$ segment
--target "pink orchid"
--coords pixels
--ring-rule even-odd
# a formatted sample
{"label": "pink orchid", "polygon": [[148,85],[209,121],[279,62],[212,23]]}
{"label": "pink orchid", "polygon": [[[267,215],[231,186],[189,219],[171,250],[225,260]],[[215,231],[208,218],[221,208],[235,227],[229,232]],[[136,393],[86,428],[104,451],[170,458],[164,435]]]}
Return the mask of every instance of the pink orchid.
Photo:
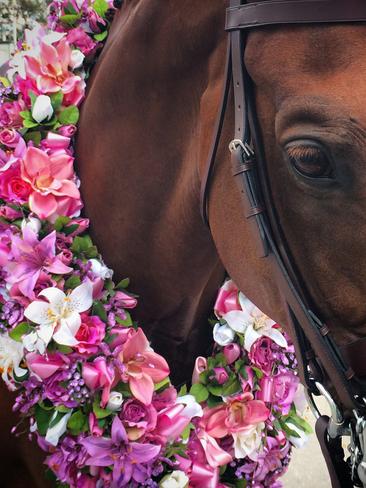
{"label": "pink orchid", "polygon": [[71,272],[72,268],[66,267],[55,253],[56,235],[55,230],[39,241],[37,235],[30,227],[26,225],[23,230],[23,237],[13,236],[11,250],[13,260],[8,263],[5,268],[9,275],[7,278],[8,283],[13,284],[17,284],[19,289],[26,297],[30,297],[39,278],[43,270],[53,274],[66,274]]}
{"label": "pink orchid", "polygon": [[132,395],[147,406],[151,403],[154,390],[154,383],[158,383],[169,376],[169,366],[163,357],[150,350],[149,343],[143,331],[139,328],[125,343],[120,354],[120,360],[123,362],[126,369],[124,373],[129,383]]}
{"label": "pink orchid", "polygon": [[22,162],[21,171],[22,178],[31,185],[32,189],[29,199],[29,204],[32,211],[39,217],[43,219],[53,219],[59,215],[64,215],[71,216],[82,207],[79,191],[74,181],[75,177],[73,169],[73,158],[63,150],[58,151],[48,154],[34,147],[29,147]]}
{"label": "pink orchid", "polygon": [[61,90],[64,95],[64,105],[78,105],[84,97],[85,89],[85,83],[80,76],[76,76],[68,69],[71,62],[72,51],[68,42],[63,38],[57,44],[57,46],[48,44],[45,42],[40,42],[40,47],[39,58],[28,56],[25,57],[26,67],[26,74],[29,78],[35,79],[39,93],[46,94],[56,93]]}
{"label": "pink orchid", "polygon": [[244,393],[228,400],[225,405],[210,409],[205,409],[202,421],[205,432],[210,436],[214,438],[222,438],[230,434],[240,432],[257,423],[267,420],[270,412],[263,401],[255,400],[251,393]]}
{"label": "pink orchid", "polygon": [[113,367],[109,365],[104,357],[98,357],[91,363],[84,363],[82,369],[82,376],[84,380],[86,385],[93,391],[100,389],[102,389],[101,406],[105,407],[108,402],[109,397],[112,386],[115,380],[115,375]]}

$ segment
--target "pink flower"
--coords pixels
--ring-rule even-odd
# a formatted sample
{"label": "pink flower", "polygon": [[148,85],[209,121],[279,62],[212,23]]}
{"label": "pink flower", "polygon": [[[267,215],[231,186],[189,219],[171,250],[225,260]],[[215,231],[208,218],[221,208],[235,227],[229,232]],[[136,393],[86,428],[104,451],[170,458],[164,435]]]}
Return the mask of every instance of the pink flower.
{"label": "pink flower", "polygon": [[43,380],[50,377],[60,369],[65,367],[68,362],[65,360],[65,356],[59,353],[48,353],[46,356],[34,353],[29,353],[26,357],[27,364],[31,371]]}
{"label": "pink flower", "polygon": [[154,383],[158,383],[169,376],[169,367],[164,358],[156,353],[151,351],[149,347],[149,343],[143,331],[139,328],[125,343],[120,354],[120,360],[123,362],[126,369],[124,374],[129,383],[130,388],[132,393],[136,399],[147,405],[151,404],[154,388]]}
{"label": "pink flower", "polygon": [[25,110],[25,105],[23,101],[20,100],[12,102],[7,102],[0,105],[0,127],[12,128],[16,129],[23,127],[23,120],[20,115],[21,111]]}
{"label": "pink flower", "polygon": [[199,356],[196,359],[192,376],[192,384],[199,383],[200,379],[200,374],[206,370],[207,370],[207,359]]}
{"label": "pink flower", "polygon": [[226,345],[223,350],[223,353],[226,359],[228,365],[229,365],[235,362],[240,356],[241,350],[239,345],[235,343],[231,343],[231,344]]}
{"label": "pink flower", "polygon": [[255,342],[252,346],[249,353],[249,358],[252,363],[262,370],[265,374],[269,375],[272,371],[275,362],[276,356],[276,352],[278,357],[279,346],[266,336],[263,336]]}
{"label": "pink flower", "polygon": [[217,367],[213,369],[214,374],[214,378],[219,385],[225,384],[229,377],[229,376],[225,368],[221,367]]}
{"label": "pink flower", "polygon": [[134,297],[126,293],[121,291],[117,291],[114,296],[114,301],[118,301],[118,305],[123,308],[130,309],[132,309],[136,307],[137,303],[137,299]]}
{"label": "pink flower", "polygon": [[202,421],[204,428],[208,435],[217,438],[222,438],[228,435],[245,430],[250,426],[258,423],[267,420],[270,412],[265,405],[263,401],[253,399],[252,393],[244,393],[228,400],[228,404],[211,409],[205,409]]}
{"label": "pink flower", "polygon": [[115,375],[113,367],[109,366],[106,361],[105,357],[98,357],[91,363],[84,363],[82,367],[82,376],[84,380],[86,385],[93,391],[97,390],[102,389],[101,406],[104,408],[108,401],[112,385],[115,379]]}
{"label": "pink flower", "polygon": [[23,216],[22,212],[6,205],[1,205],[0,208],[0,216],[8,220],[13,220],[18,219],[23,217]]}
{"label": "pink flower", "polygon": [[190,422],[191,418],[184,415],[185,405],[181,404],[176,404],[166,408],[158,413],[157,423],[156,430],[156,434],[159,436],[172,441],[178,438]]}
{"label": "pink flower", "polygon": [[10,202],[23,204],[28,201],[29,197],[32,192],[32,188],[30,184],[21,177],[21,171],[19,163],[13,163],[7,170],[0,172],[0,197]]}
{"label": "pink flower", "polygon": [[89,425],[89,430],[92,435],[98,437],[102,436],[104,431],[103,432],[103,428],[100,427],[98,423],[98,421],[94,413],[91,412],[89,415],[88,421]]}
{"label": "pink flower", "polygon": [[123,405],[122,411],[120,417],[125,427],[129,440],[136,440],[142,437],[147,432],[149,432],[156,427],[157,419],[157,413],[155,409],[152,405],[146,405],[139,401],[134,399],[126,401]]}
{"label": "pink flower", "polygon": [[103,321],[97,316],[92,316],[82,315],[82,322],[75,337],[78,341],[78,343],[75,347],[80,354],[94,354],[98,352],[98,347],[104,339],[105,335],[105,325]]}
{"label": "pink flower", "polygon": [[241,310],[240,304],[238,299],[239,291],[235,284],[230,280],[226,281],[219,291],[214,307],[215,312],[218,317],[221,317],[227,313],[231,311],[237,310]]}
{"label": "pink flower", "polygon": [[11,148],[15,148],[18,144],[20,139],[20,135],[15,129],[11,128],[5,128],[0,131],[0,144],[2,144],[6,146]]}
{"label": "pink flower", "polygon": [[95,48],[97,44],[92,39],[82,28],[78,27],[73,29],[68,32],[67,37],[67,41],[72,44],[76,47],[85,55],[90,54]]}
{"label": "pink flower", "polygon": [[298,377],[293,374],[293,373],[289,371],[285,373],[280,373],[272,378],[271,378],[273,382],[272,397],[271,401],[276,404],[281,408],[283,415],[287,415],[289,412],[297,390],[300,381]]}
{"label": "pink flower", "polygon": [[51,45],[41,41],[40,46],[39,59],[29,56],[25,56],[26,66],[26,73],[29,78],[35,79],[38,91],[43,94],[50,94],[59,92],[61,90],[64,95],[63,105],[78,105],[84,97],[85,89],[85,83],[79,76],[75,76],[69,69],[72,51],[68,42],[63,38],[56,45]]}
{"label": "pink flower", "polygon": [[64,125],[66,126],[62,126],[58,129],[58,133],[62,135],[62,136],[69,137],[69,138],[75,135],[77,128],[75,125]]}
{"label": "pink flower", "polygon": [[59,215],[71,216],[82,207],[79,191],[74,181],[75,177],[73,169],[73,158],[68,155],[65,151],[57,151],[50,155],[36,148],[30,147],[27,151],[21,166],[21,174],[23,179],[31,185],[32,189],[29,200],[31,210],[43,219],[53,219]]}

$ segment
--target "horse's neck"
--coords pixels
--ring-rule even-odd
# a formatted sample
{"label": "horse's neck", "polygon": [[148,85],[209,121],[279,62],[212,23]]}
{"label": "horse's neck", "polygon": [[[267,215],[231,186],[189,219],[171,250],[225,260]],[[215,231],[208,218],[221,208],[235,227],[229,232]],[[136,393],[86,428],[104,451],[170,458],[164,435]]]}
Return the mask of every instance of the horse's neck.
{"label": "horse's neck", "polygon": [[[223,277],[223,271],[209,232],[202,223],[199,213],[199,160],[207,157],[208,147],[217,108],[223,61],[223,33],[224,9],[220,2],[220,18],[210,2],[195,2],[196,12],[186,10],[193,2],[167,2],[163,10],[153,1],[134,2],[115,19],[109,42],[94,74],[81,119],[78,152],[86,213],[91,218],[93,235],[108,264],[115,269],[117,276],[129,276],[132,281],[132,289],[141,295],[138,317],[158,350],[163,351],[182,374],[177,376],[178,380],[187,374],[186,364],[191,362],[197,353],[204,353],[209,343],[210,333],[207,318],[218,286]],[[221,39],[215,32],[221,32]],[[212,76],[218,79],[212,83]]]}

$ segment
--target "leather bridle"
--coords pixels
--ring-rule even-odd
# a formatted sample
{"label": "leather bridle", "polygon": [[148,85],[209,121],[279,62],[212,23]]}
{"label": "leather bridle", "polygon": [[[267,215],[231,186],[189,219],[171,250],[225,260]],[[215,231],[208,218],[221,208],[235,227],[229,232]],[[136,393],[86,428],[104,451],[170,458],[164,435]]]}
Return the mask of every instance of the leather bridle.
{"label": "leather bridle", "polygon": [[[235,136],[229,147],[231,153],[232,171],[241,191],[244,211],[252,227],[252,233],[257,242],[258,249],[263,257],[270,261],[287,304],[290,327],[295,344],[301,377],[312,403],[313,395],[324,395],[332,410],[331,418],[318,415],[316,430],[329,470],[333,488],[366,487],[366,364],[359,368],[356,351],[366,352],[366,338],[343,348],[337,346],[327,325],[318,318],[291,256],[274,207],[268,180],[267,163],[264,154],[256,113],[252,82],[245,68],[244,57],[247,33],[250,29],[274,25],[328,23],[366,22],[366,0],[270,0],[253,3],[237,0],[231,0],[226,17],[226,28],[229,37],[225,73],[224,89],[209,156],[202,179],[201,196],[201,210],[204,221],[208,224],[208,201],[210,185],[231,88],[233,92],[235,115]],[[349,461],[345,462],[341,440],[344,435],[351,437]],[[328,390],[336,397],[335,401]]]}

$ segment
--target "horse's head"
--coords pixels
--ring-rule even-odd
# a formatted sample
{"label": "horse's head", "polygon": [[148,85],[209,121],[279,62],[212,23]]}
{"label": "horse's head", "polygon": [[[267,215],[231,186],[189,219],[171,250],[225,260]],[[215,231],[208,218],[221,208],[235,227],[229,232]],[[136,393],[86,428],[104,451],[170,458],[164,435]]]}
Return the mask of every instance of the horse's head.
{"label": "horse's head", "polygon": [[[335,328],[338,339],[342,342],[364,332],[366,321],[366,261],[366,117],[364,107],[366,95],[366,80],[364,73],[366,62],[366,28],[359,25],[333,25],[316,27],[265,28],[250,33],[245,54],[246,65],[256,89],[256,103],[268,168],[271,191],[278,218],[297,269],[322,319]],[[247,287],[245,265],[230,270],[239,283]],[[232,239],[240,240],[241,227],[231,230]],[[270,288],[274,284],[268,280]],[[276,304],[269,307],[275,310]]]}

